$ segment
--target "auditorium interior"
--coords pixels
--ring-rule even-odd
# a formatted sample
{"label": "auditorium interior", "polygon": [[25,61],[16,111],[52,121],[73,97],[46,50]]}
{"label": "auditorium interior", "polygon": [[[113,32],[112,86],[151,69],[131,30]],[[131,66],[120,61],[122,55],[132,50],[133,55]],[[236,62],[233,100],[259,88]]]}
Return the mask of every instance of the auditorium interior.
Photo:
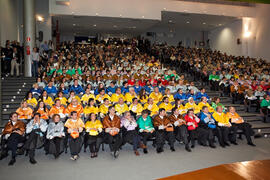
{"label": "auditorium interior", "polygon": [[44,180],[51,179],[147,179],[186,180],[198,179],[209,180],[265,180],[270,179],[270,37],[270,2],[266,0],[82,0],[0,0],[0,175],[0,180],[17,179],[25,180],[34,179]]}

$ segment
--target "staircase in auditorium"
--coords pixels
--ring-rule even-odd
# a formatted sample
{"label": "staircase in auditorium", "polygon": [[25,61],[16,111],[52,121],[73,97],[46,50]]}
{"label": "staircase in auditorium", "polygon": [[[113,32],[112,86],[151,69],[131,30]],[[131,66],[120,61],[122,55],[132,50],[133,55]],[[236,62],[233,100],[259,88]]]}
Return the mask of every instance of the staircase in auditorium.
{"label": "staircase in auditorium", "polygon": [[[4,126],[9,118],[9,114],[12,112],[16,111],[16,110],[20,105],[20,103],[24,98],[26,94],[30,89],[35,81],[35,78],[28,78],[20,77],[22,78],[3,77],[2,80],[2,114],[1,116],[2,120],[2,124],[0,124],[0,131]],[[231,104],[231,98],[227,97],[221,97],[221,103],[225,105],[228,109],[229,106],[234,106],[239,114],[240,115],[248,122],[252,125],[253,129],[255,130],[256,136],[261,136],[270,137],[270,123],[263,123],[262,121],[259,113],[246,113],[244,109],[244,105],[236,104]],[[212,98],[216,96],[220,97],[220,92],[212,91],[211,92],[209,87],[204,87],[206,90],[209,96]],[[195,82],[195,84],[199,89],[202,85],[198,82]]]}
{"label": "staircase in auditorium", "polygon": [[18,77],[20,78],[14,77],[2,77],[1,82],[2,80],[2,90],[1,88],[2,94],[2,100],[1,98],[2,104],[2,115],[1,113],[2,124],[0,124],[0,128],[1,128],[5,125],[9,118],[9,114],[12,112],[16,111],[16,110],[20,105],[20,104],[25,97],[27,92],[31,89],[32,85],[35,81],[35,78],[30,78]]}

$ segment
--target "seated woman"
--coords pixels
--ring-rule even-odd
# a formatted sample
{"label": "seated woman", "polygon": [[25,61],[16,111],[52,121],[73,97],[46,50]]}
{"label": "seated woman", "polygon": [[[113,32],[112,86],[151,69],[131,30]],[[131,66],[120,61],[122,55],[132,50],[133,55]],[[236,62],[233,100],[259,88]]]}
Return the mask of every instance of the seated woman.
{"label": "seated woman", "polygon": [[257,97],[256,97],[254,93],[250,88],[247,92],[247,94],[245,96],[244,104],[245,104],[247,112],[249,112],[250,109],[249,108],[252,104],[256,104],[257,105],[256,110],[257,112],[259,109],[259,101]]}
{"label": "seated woman", "polygon": [[75,111],[71,111],[70,116],[70,118],[66,121],[64,126],[67,128],[67,131],[69,135],[69,144],[71,156],[71,158],[69,159],[73,160],[73,161],[78,159],[79,158],[79,154],[82,143],[82,136],[81,134],[85,125],[84,124],[81,118],[79,118],[79,114]]}
{"label": "seated woman", "polygon": [[150,113],[150,115],[151,117],[157,114],[158,114],[159,108],[154,102],[155,101],[151,98],[149,98],[148,101],[148,103],[144,104],[144,110],[148,110]]}
{"label": "seated woman", "polygon": [[98,155],[99,149],[103,139],[102,140],[102,135],[103,127],[102,123],[98,120],[97,121],[96,114],[94,113],[90,113],[88,121],[85,123],[86,135],[87,145],[88,143],[91,154],[91,158],[97,157]]}
{"label": "seated woman", "polygon": [[49,118],[49,112],[46,106],[45,107],[45,103],[43,101],[39,101],[38,105],[35,111],[35,113],[38,113],[42,116],[40,118],[47,121]]}
{"label": "seated woman", "polygon": [[142,115],[137,121],[137,122],[139,129],[139,133],[141,137],[142,135],[143,140],[143,144],[145,148],[144,147],[143,151],[146,155],[148,153],[147,148],[147,140],[155,136],[154,135],[155,130],[152,121],[151,117],[149,115],[148,110],[144,110],[142,111]]}
{"label": "seated woman", "polygon": [[67,107],[67,102],[68,102],[67,98],[63,96],[63,92],[61,91],[60,90],[57,94],[57,98],[54,99],[59,99],[61,103],[61,105],[65,105],[63,106]]}
{"label": "seated woman", "polygon": [[118,103],[116,104],[115,105],[116,114],[121,117],[122,116],[123,116],[125,112],[129,111],[129,107],[127,105],[124,101],[124,98],[120,97]]}
{"label": "seated woman", "polygon": [[99,108],[96,106],[95,101],[93,98],[90,98],[88,101],[88,103],[86,107],[84,108],[83,112],[86,119],[88,119],[90,114],[92,113],[97,114],[99,113]]}
{"label": "seated woman", "polygon": [[141,104],[139,103],[137,98],[133,98],[133,101],[131,105],[130,103],[129,109],[131,112],[131,113],[134,117],[135,119],[136,117],[137,116],[141,115],[141,113],[143,110],[143,108]]}
{"label": "seated woman", "polygon": [[114,158],[117,158],[119,155],[119,149],[122,143],[122,139],[120,133],[119,135],[121,122],[119,117],[115,114],[115,110],[114,106],[110,106],[108,115],[105,116],[103,120],[103,126],[105,130],[105,132],[104,141],[108,143],[110,148],[111,154]]}
{"label": "seated woman", "polygon": [[199,110],[201,111],[204,106],[207,106],[210,113],[213,113],[214,112],[214,108],[210,106],[208,102],[207,103],[207,98],[204,96],[202,96],[201,101],[198,105]]}
{"label": "seated woman", "polygon": [[170,89],[167,88],[165,91],[165,95],[164,93],[163,100],[164,98],[164,97],[168,97],[169,99],[169,103],[173,103],[175,100],[173,95],[170,90]]}
{"label": "seated woman", "polygon": [[118,102],[119,100],[119,98],[123,98],[124,100],[124,96],[125,95],[121,94],[121,89],[122,88],[118,87],[116,88],[116,92],[111,95],[111,102],[114,104]]}
{"label": "seated woman", "polygon": [[69,93],[69,89],[67,87],[66,89],[65,83],[61,83],[58,89],[58,94],[60,91],[64,93],[63,94],[67,97]]}
{"label": "seated woman", "polygon": [[47,152],[54,155],[55,159],[57,159],[64,149],[64,138],[65,134],[64,129],[64,123],[60,120],[60,116],[59,114],[55,114],[52,116],[52,120],[49,124],[47,129],[47,133],[46,137],[48,140],[49,141],[47,145]]}
{"label": "seated woman", "polygon": [[49,110],[53,105],[54,103],[51,97],[49,97],[46,91],[43,91],[42,95],[40,97],[39,101],[43,101]]}
{"label": "seated woman", "polygon": [[81,104],[79,104],[78,100],[75,98],[73,98],[71,102],[71,104],[69,104],[65,111],[66,116],[71,117],[71,112],[76,111],[78,116],[78,117],[82,117],[83,115],[83,108]]}
{"label": "seated woman", "polygon": [[142,88],[139,93],[138,99],[139,99],[141,104],[143,104],[147,103],[148,99],[148,97],[146,93],[146,90],[143,88]]}
{"label": "seated woman", "polygon": [[175,107],[172,109],[172,113],[169,117],[169,119],[174,126],[174,130],[176,141],[177,139],[180,143],[181,139],[185,145],[185,147],[186,151],[191,152],[191,150],[189,146],[188,137],[188,133],[187,129],[186,122],[183,117],[183,116],[179,114],[179,110]]}
{"label": "seated woman", "polygon": [[62,122],[63,121],[64,121],[66,116],[65,111],[66,111],[64,106],[60,104],[62,103],[61,102],[60,99],[56,99],[55,101],[55,105],[50,109],[49,113],[49,117],[52,118],[54,114],[58,114],[60,117]]}
{"label": "seated woman", "polygon": [[229,134],[231,131],[231,140],[230,138],[231,143],[237,145],[236,140],[236,132],[237,128],[235,126],[233,127],[229,121],[229,119],[228,119],[223,111],[223,110],[222,106],[217,106],[216,110],[213,114],[213,118],[215,119],[218,124],[217,124],[221,131],[222,135],[222,140],[224,145],[226,146],[230,146],[229,141]]}
{"label": "seated woman", "polygon": [[189,96],[188,101],[185,105],[185,108],[186,110],[193,109],[195,114],[198,114],[200,112],[199,108],[196,104],[193,98],[191,96],[190,98]]}
{"label": "seated woman", "polygon": [[182,105],[182,100],[178,99],[176,99],[173,107],[176,107],[179,112],[179,114],[181,114],[182,115],[187,113],[187,108],[186,110],[183,104]]}
{"label": "seated woman", "polygon": [[169,101],[169,97],[165,96],[164,97],[161,104],[159,105],[159,109],[164,108],[167,113],[170,113],[171,112],[173,107],[171,103]]}
{"label": "seated woman", "polygon": [[263,100],[261,101],[260,105],[262,114],[264,115],[264,122],[266,122],[266,118],[267,114],[269,117],[270,111],[270,95],[265,95]]}
{"label": "seated woman", "polygon": [[40,114],[39,113],[35,113],[33,119],[27,124],[26,129],[26,134],[28,134],[28,138],[25,144],[25,149],[29,150],[29,156],[30,160],[29,160],[31,164],[35,164],[37,163],[35,159],[35,149],[38,149],[42,147],[44,143],[45,139],[45,133],[47,129],[47,125],[48,126],[46,121],[40,118]]}
{"label": "seated woman", "polygon": [[84,95],[81,97],[82,104],[85,106],[88,104],[90,98],[93,99],[95,99],[95,95],[93,94],[91,94],[91,92],[89,88],[87,88]]}
{"label": "seated woman", "polygon": [[189,133],[189,138],[191,142],[191,148],[194,148],[195,146],[195,138],[197,137],[199,145],[206,146],[207,135],[208,135],[203,129],[199,127],[199,125],[200,119],[194,114],[194,110],[193,109],[189,109],[187,112],[187,113],[184,118],[186,122],[188,131]]}
{"label": "seated woman", "polygon": [[140,137],[136,129],[137,128],[137,124],[135,119],[131,114],[129,111],[126,111],[124,116],[121,120],[121,127],[124,127],[125,129],[125,131],[123,133],[123,141],[126,142],[131,143],[133,145],[133,149],[136,156],[139,156],[138,148],[140,147],[144,149],[145,148],[146,148],[141,142]]}
{"label": "seated woman", "polygon": [[[14,112],[10,114],[10,121],[6,124],[2,133],[3,138],[2,141],[6,141],[5,142],[7,145],[7,149],[6,149],[3,147],[1,148],[2,152],[1,150],[0,160],[7,156],[8,156],[8,151],[11,150],[12,152],[11,160],[10,161],[8,165],[13,165],[16,161],[17,150],[18,144],[24,141],[24,137],[23,136],[25,132],[25,125],[23,121],[18,120],[18,114],[15,112]],[[3,142],[0,144],[4,144]]]}
{"label": "seated woman", "polygon": [[107,114],[109,110],[110,105],[111,107],[109,99],[105,98],[104,101],[104,103],[100,105],[99,110],[101,119],[102,118],[104,118]]}
{"label": "seated woman", "polygon": [[22,101],[21,105],[16,111],[16,112],[18,115],[18,119],[24,121],[22,122],[26,122],[32,118],[33,112],[33,108],[32,110],[29,106],[28,108],[28,105],[26,101]]}
{"label": "seated woman", "polygon": [[217,106],[221,106],[223,110],[224,113],[226,110],[225,106],[224,105],[220,103],[220,98],[218,97],[214,97],[212,100],[212,102],[211,107],[216,111]]}
{"label": "seated woman", "polygon": [[32,108],[32,109],[36,108],[37,104],[37,102],[36,98],[34,98],[31,92],[28,92],[26,97],[25,98],[26,103],[27,101],[28,106]]}
{"label": "seated woman", "polygon": [[[254,135],[254,132],[249,123],[244,122],[243,118],[239,116],[240,115],[236,112],[234,107],[229,107],[229,112],[226,113],[227,120],[228,119],[230,119],[230,121],[232,124],[232,126],[234,126],[238,129],[244,130],[243,131],[245,135],[247,140],[247,144],[251,146],[255,146],[252,141],[251,136]],[[235,140],[236,142],[236,139]]]}

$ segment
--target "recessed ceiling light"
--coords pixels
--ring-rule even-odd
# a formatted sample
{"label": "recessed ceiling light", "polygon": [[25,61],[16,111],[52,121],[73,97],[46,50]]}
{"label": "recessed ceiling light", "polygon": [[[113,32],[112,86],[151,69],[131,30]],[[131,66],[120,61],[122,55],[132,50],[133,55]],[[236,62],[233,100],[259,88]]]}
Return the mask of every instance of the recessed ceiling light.
{"label": "recessed ceiling light", "polygon": [[184,10],[184,12],[187,12],[189,10]]}
{"label": "recessed ceiling light", "polygon": [[122,14],[120,14],[120,17],[122,17]]}
{"label": "recessed ceiling light", "polygon": [[74,14],[74,12],[70,12],[73,14]]}
{"label": "recessed ceiling light", "polygon": [[100,14],[96,13],[96,17],[97,16]]}
{"label": "recessed ceiling light", "polygon": [[73,26],[76,26],[76,24],[73,24]]}
{"label": "recessed ceiling light", "polygon": [[222,26],[222,24],[219,24],[219,26]]}
{"label": "recessed ceiling light", "polygon": [[96,27],[98,25],[95,24],[92,26]]}
{"label": "recessed ceiling light", "polygon": [[207,23],[203,22],[204,25]]}
{"label": "recessed ceiling light", "polygon": [[163,10],[166,10],[166,8],[163,8]]}
{"label": "recessed ceiling light", "polygon": [[118,26],[114,25],[112,26],[115,28]]}
{"label": "recessed ceiling light", "polygon": [[172,23],[172,20],[169,20],[170,23]]}
{"label": "recessed ceiling light", "polygon": [[202,11],[205,13],[207,13],[207,11]]}
{"label": "recessed ceiling light", "polygon": [[188,21],[185,23],[189,24],[191,22]]}
{"label": "recessed ceiling light", "polygon": [[141,17],[144,18],[144,16]]}

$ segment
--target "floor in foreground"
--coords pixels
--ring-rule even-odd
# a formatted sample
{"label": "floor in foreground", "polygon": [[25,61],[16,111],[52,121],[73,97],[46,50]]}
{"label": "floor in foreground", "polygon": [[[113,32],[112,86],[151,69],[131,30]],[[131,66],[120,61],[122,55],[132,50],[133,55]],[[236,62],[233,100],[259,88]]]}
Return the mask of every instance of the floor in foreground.
{"label": "floor in foreground", "polygon": [[270,138],[261,138],[254,140],[256,147],[251,147],[246,144],[245,140],[239,140],[239,146],[232,145],[229,147],[224,149],[218,146],[216,149],[211,149],[207,147],[196,146],[191,153],[185,152],[183,145],[176,144],[176,152],[171,152],[168,146],[165,147],[165,152],[161,154],[157,154],[154,148],[149,148],[149,153],[145,155],[142,152],[140,157],[135,156],[130,145],[125,145],[121,151],[118,159],[113,159],[106,148],[105,152],[100,151],[99,157],[95,159],[91,159],[89,153],[80,152],[80,159],[74,162],[69,159],[69,154],[64,154],[58,159],[55,161],[51,155],[45,156],[44,152],[39,150],[36,154],[36,159],[39,163],[35,165],[30,164],[27,157],[23,156],[19,156],[15,165],[11,167],[6,165],[10,159],[9,157],[1,161],[0,162],[0,179],[5,180],[9,179],[32,180],[38,179],[39,180],[56,179],[60,180],[73,179],[134,179],[154,179],[173,175],[221,164],[242,161],[255,160],[270,159]]}

